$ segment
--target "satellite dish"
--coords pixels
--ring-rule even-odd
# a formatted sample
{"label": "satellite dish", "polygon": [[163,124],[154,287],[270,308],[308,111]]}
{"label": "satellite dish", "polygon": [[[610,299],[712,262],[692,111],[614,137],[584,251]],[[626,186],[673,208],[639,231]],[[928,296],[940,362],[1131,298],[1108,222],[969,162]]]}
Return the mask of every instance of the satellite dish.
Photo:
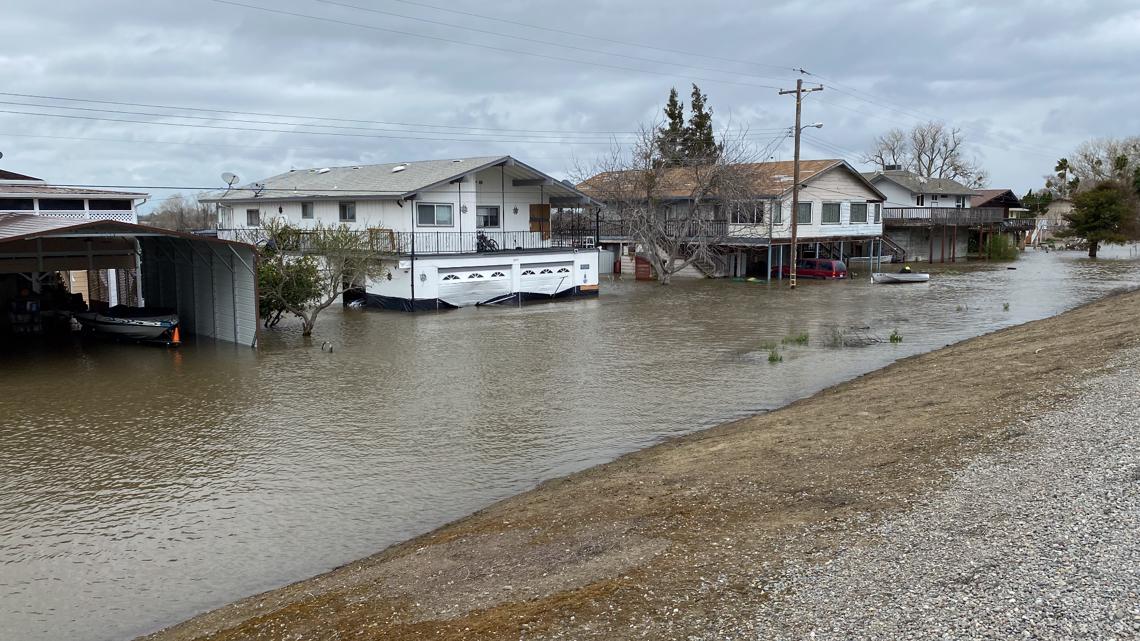
{"label": "satellite dish", "polygon": [[238,181],[238,176],[230,172],[226,172],[221,175],[222,180],[230,187]]}

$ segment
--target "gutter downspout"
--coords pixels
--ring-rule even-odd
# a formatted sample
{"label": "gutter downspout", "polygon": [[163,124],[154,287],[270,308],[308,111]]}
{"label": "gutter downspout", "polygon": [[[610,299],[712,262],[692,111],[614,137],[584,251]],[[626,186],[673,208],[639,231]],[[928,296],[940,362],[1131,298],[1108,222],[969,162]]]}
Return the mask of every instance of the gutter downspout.
{"label": "gutter downspout", "polygon": [[412,219],[412,225],[410,249],[410,283],[411,297],[410,302],[411,312],[415,312],[415,253],[416,205],[413,199],[411,203],[410,211]]}

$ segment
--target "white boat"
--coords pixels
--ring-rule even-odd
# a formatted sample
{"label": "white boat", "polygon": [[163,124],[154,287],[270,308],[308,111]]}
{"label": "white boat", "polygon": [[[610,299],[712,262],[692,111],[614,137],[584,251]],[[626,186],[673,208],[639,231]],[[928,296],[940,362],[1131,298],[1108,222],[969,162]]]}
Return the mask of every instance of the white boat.
{"label": "white boat", "polygon": [[136,307],[119,305],[100,312],[81,312],[73,315],[85,329],[102,335],[133,340],[151,341],[164,339],[176,342],[175,334],[180,318],[171,310],[158,308]]}
{"label": "white boat", "polygon": [[929,281],[930,277],[929,273],[909,272],[876,272],[872,274],[873,282],[884,284],[919,283]]}

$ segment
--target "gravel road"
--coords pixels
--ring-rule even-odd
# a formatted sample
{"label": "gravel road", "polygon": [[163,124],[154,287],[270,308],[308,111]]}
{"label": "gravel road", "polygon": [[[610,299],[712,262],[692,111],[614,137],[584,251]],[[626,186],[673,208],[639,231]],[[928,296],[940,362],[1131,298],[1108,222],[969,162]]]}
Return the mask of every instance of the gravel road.
{"label": "gravel road", "polygon": [[1076,400],[1007,432],[1008,443],[974,460],[913,509],[870,527],[852,528],[852,538],[826,562],[804,557],[773,572],[759,571],[757,584],[769,597],[749,612],[722,612],[722,620],[702,638],[817,639],[1140,639],[1140,369],[1140,348],[1119,353],[1108,374],[1082,383]]}

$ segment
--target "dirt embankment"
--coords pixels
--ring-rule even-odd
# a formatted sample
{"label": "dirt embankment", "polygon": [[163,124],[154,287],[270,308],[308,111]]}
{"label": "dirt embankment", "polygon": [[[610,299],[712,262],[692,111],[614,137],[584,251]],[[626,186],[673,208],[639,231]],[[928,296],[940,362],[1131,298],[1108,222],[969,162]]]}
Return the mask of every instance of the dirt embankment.
{"label": "dirt embankment", "polygon": [[719,612],[765,599],[760,586],[787,556],[827,559],[829,549],[850,528],[862,526],[926,493],[964,460],[998,440],[1014,437],[1026,415],[1063,401],[1074,390],[1071,383],[1097,371],[1115,350],[1140,342],[1140,292],[1111,297],[1059,316],[1015,327],[900,362],[776,411],[680,438],[563,479],[552,481],[428,534],[320,576],[238,602],[146,638],[155,641],[266,639],[525,639],[560,637],[579,639],[676,638],[703,631]]}

